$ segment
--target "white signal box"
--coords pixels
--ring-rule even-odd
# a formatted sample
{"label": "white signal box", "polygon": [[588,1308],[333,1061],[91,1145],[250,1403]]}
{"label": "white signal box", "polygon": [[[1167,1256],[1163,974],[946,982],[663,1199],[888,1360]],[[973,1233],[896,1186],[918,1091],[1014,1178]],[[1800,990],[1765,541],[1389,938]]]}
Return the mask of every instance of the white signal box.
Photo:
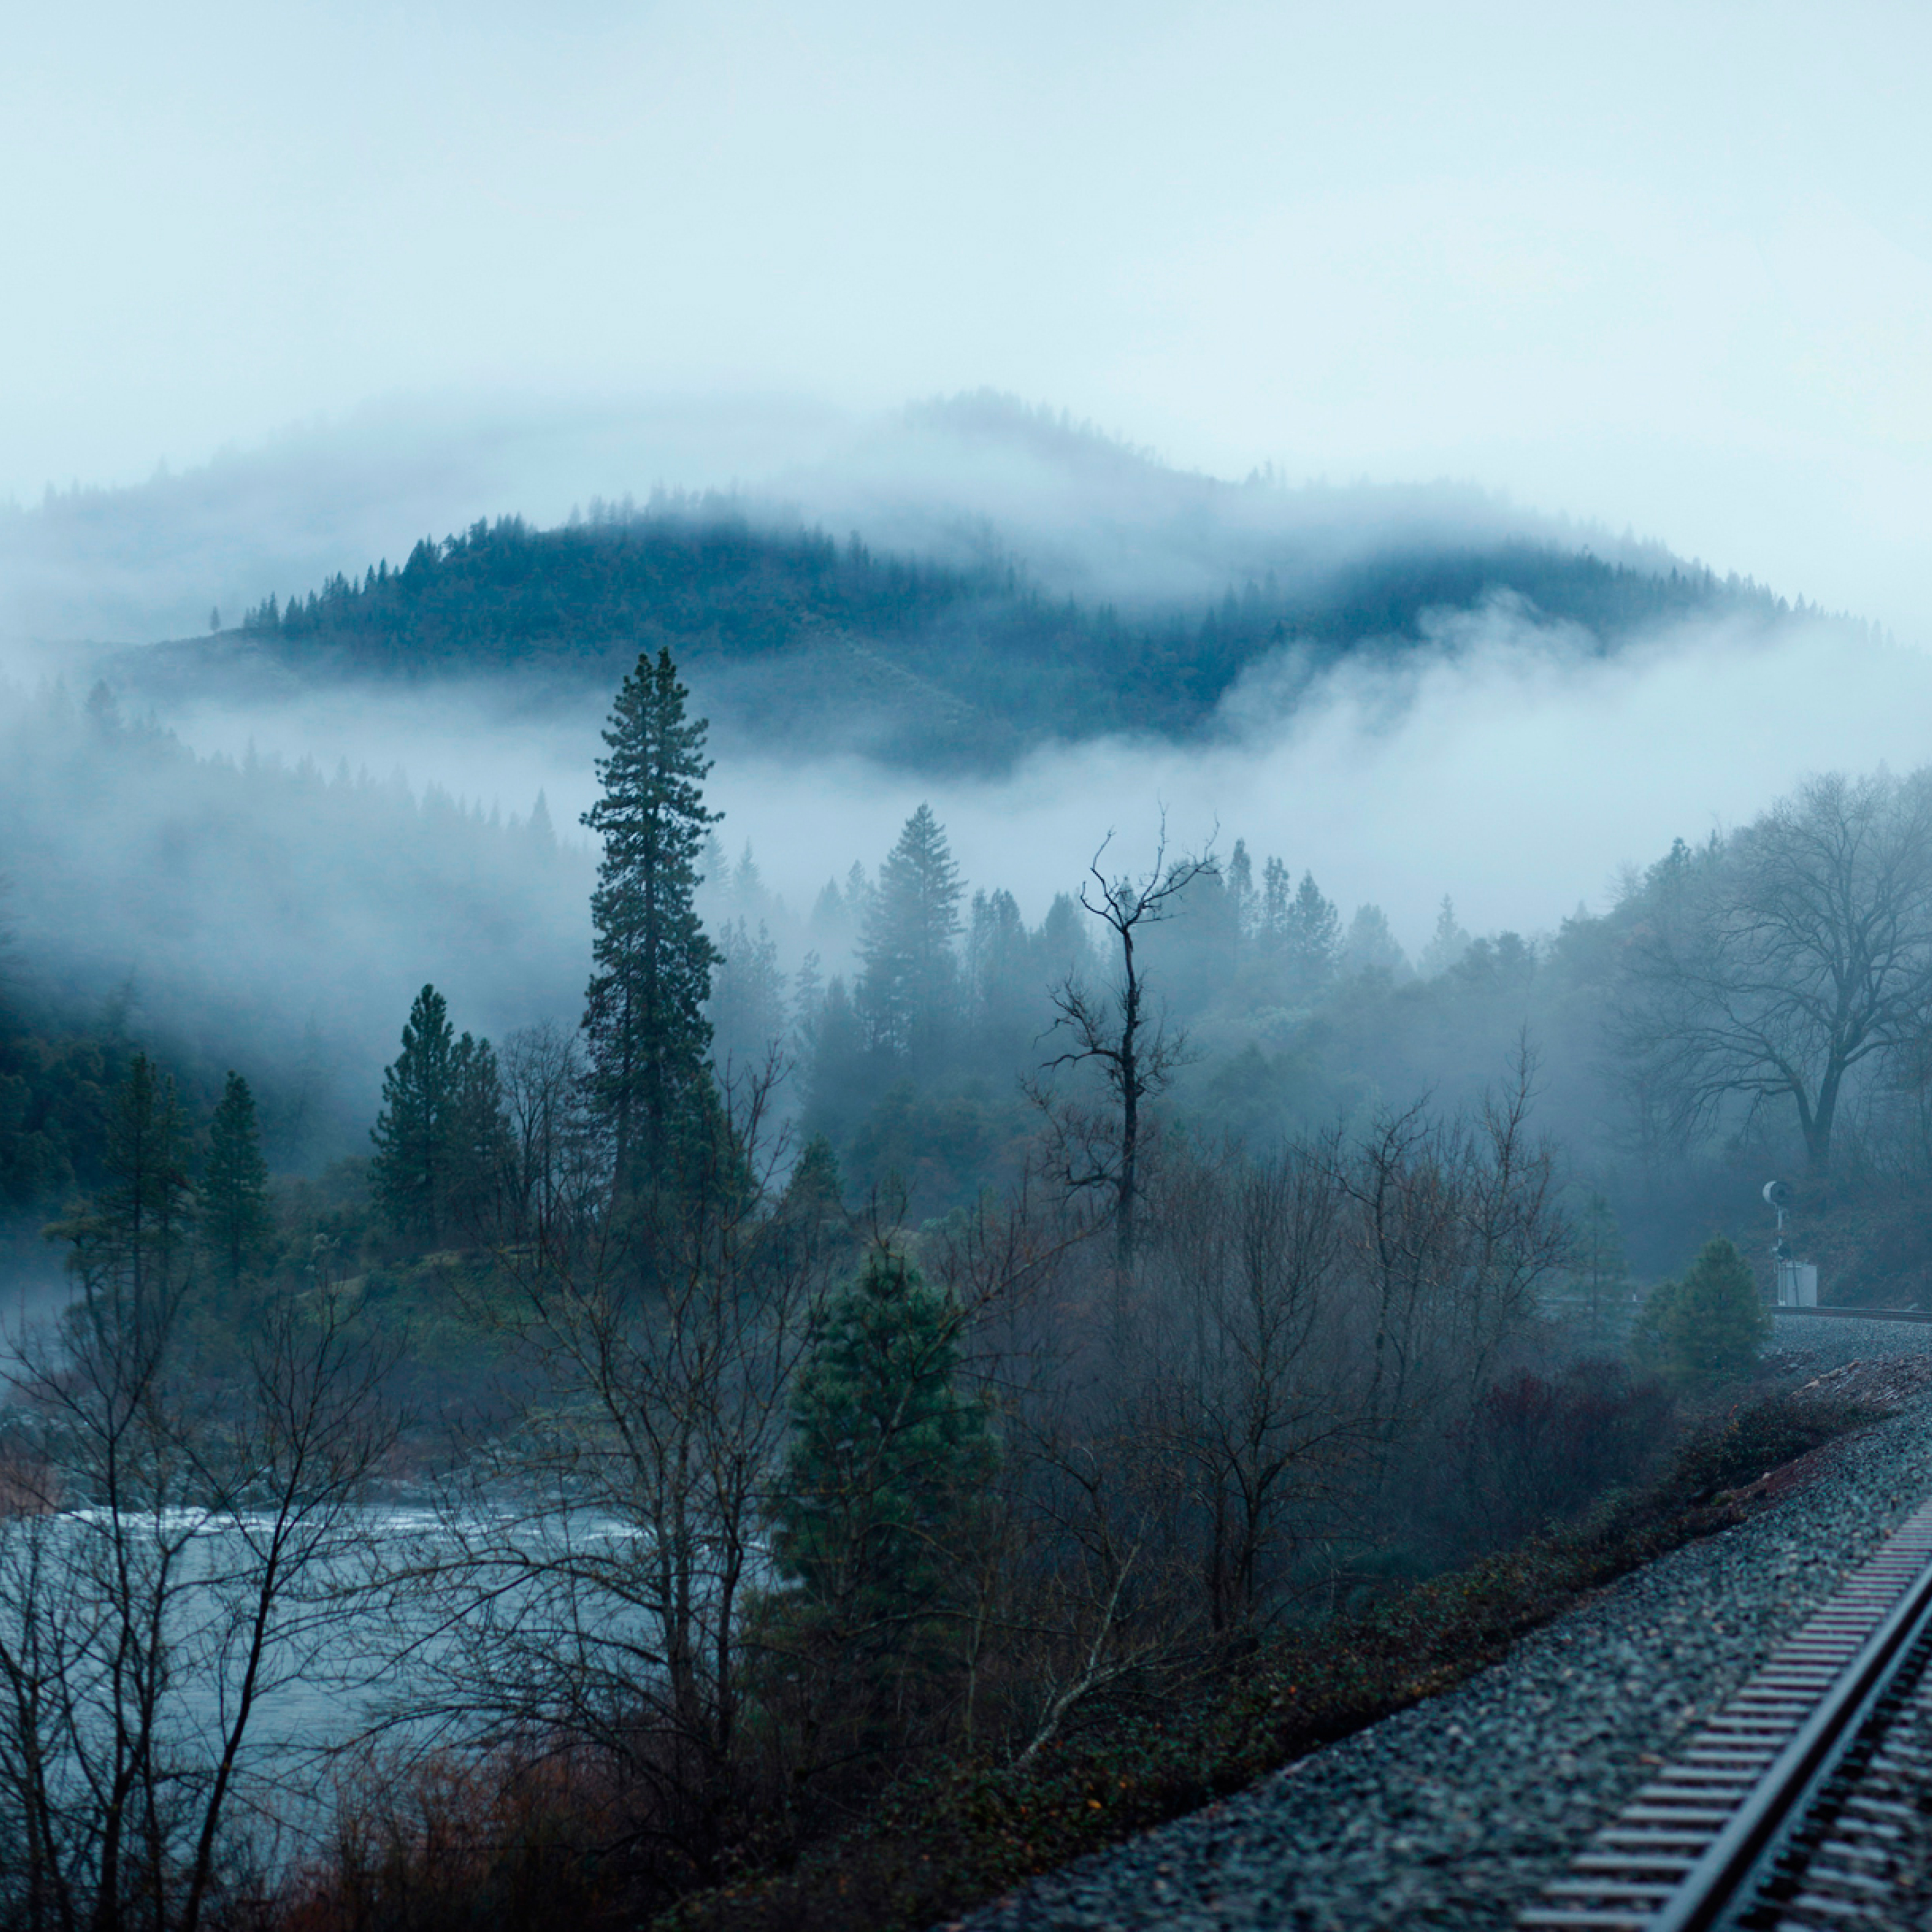
{"label": "white signal box", "polygon": [[1816,1307],[1818,1304],[1817,1289],[1818,1270],[1814,1264],[1781,1258],[1776,1262],[1777,1306],[1789,1307]]}

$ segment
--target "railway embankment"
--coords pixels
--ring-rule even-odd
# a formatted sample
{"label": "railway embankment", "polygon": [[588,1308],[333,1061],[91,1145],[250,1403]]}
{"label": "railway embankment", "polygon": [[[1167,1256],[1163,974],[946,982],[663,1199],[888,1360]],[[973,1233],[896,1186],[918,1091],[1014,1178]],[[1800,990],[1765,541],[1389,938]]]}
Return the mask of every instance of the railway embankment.
{"label": "railway embankment", "polygon": [[1127,1928],[1202,1932],[1264,1927],[1345,1932],[1398,1924],[1498,1928],[1533,1904],[1594,1832],[1932,1492],[1932,1325],[1780,1318],[1770,1354],[1789,1378],[1812,1382],[1808,1398],[1889,1412],[1754,1484],[1743,1519],[1616,1578],[1460,1684],[1307,1755],[1237,1794],[1034,1881],[960,1923],[974,1932],[1097,1932]]}

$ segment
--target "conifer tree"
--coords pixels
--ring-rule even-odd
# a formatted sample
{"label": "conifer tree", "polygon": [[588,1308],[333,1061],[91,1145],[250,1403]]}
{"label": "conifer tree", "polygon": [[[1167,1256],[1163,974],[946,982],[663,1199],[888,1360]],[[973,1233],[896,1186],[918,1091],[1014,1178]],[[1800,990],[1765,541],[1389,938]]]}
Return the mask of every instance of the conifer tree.
{"label": "conifer tree", "polygon": [[866,1104],[874,1083],[868,1080],[865,1030],[842,976],[835,975],[825,988],[816,1013],[812,1017],[805,1112],[806,1120],[836,1138],[848,1133]]}
{"label": "conifer tree", "polygon": [[1431,938],[1418,962],[1418,970],[1424,978],[1434,978],[1450,970],[1467,953],[1472,942],[1469,934],[1458,922],[1451,897],[1445,893],[1440,904],[1437,922]]}
{"label": "conifer tree", "polygon": [[454,1094],[454,1038],[445,1000],[433,986],[426,984],[417,996],[404,1027],[399,1058],[385,1070],[382,1109],[370,1136],[377,1149],[372,1166],[371,1183],[377,1203],[386,1220],[400,1232],[434,1242],[441,1232],[447,1192],[451,1117]]}
{"label": "conifer tree", "polygon": [[[996,1454],[984,1406],[959,1389],[960,1324],[958,1307],[901,1254],[874,1247],[856,1278],[830,1306],[795,1386],[791,1406],[794,1435],[774,1510],[776,1552],[782,1573],[795,1586],[805,1627],[835,1640],[849,1664],[903,1652],[916,1636],[918,1624],[944,1607],[950,1556],[958,1552]],[[808,1182],[821,1186],[830,1165],[829,1148],[818,1154]]]}
{"label": "conifer tree", "polygon": [[843,1185],[838,1160],[830,1142],[822,1135],[815,1134],[806,1141],[786,1186],[782,1212],[844,1218]]}
{"label": "conifer tree", "polygon": [[818,895],[809,918],[809,930],[814,938],[828,944],[842,940],[848,931],[848,914],[844,898],[836,879],[828,880]]}
{"label": "conifer tree", "polygon": [[928,806],[922,803],[907,821],[898,843],[883,864],[866,915],[856,1003],[873,1045],[894,1058],[930,1065],[950,1037],[959,997],[959,968],[954,944],[961,926],[958,906],[964,888],[943,829]]}
{"label": "conifer tree", "polygon": [[1230,918],[1237,944],[1250,937],[1260,916],[1257,907],[1252,862],[1244,840],[1237,838],[1226,873],[1226,884],[1229,904]]}
{"label": "conifer tree", "polygon": [[1056,894],[1036,936],[1036,948],[1042,976],[1048,982],[1063,982],[1070,976],[1078,980],[1096,964],[1081,902],[1074,894],[1064,892]]}
{"label": "conifer tree", "polygon": [[1673,1388],[1689,1391],[1742,1379],[1754,1369],[1771,1324],[1749,1263],[1730,1240],[1720,1236],[1707,1243],[1682,1280],[1662,1282],[1649,1295],[1640,1323],[1634,1350],[1640,1365],[1656,1368]]}
{"label": "conifer tree", "polygon": [[1378,906],[1370,902],[1358,907],[1342,946],[1341,962],[1351,974],[1384,973],[1398,981],[1408,976],[1409,969],[1406,954],[1392,932],[1384,913]]}
{"label": "conifer tree", "polygon": [[424,986],[412,1004],[398,1060],[385,1070],[382,1108],[371,1136],[378,1150],[372,1164],[371,1184],[383,1216],[398,1233],[434,1244],[447,1233],[475,1230],[487,1219],[500,1187],[508,1183],[513,1158],[500,1070],[489,1041],[454,1034],[444,998],[431,984]]}
{"label": "conifer tree", "polygon": [[844,1206],[842,1180],[835,1151],[824,1136],[814,1134],[805,1144],[778,1203],[771,1226],[772,1240],[789,1244],[790,1253],[797,1258],[849,1256],[854,1244],[854,1222]]}
{"label": "conifer tree", "polygon": [[603,839],[604,851],[592,904],[596,970],[587,991],[586,1013],[592,1096],[611,1138],[618,1190],[624,1193],[666,1180],[692,1135],[716,1117],[716,1097],[706,1060],[712,1034],[704,1010],[718,952],[704,932],[693,902],[703,876],[698,866],[710,827],[723,816],[704,806],[701,784],[712,766],[704,754],[706,722],[686,718],[686,693],[666,649],[653,663],[644,656],[619,691],[604,737],[610,754],[596,764],[604,794],[582,821]]}
{"label": "conifer tree", "polygon": [[1265,862],[1257,933],[1264,952],[1277,953],[1286,944],[1292,895],[1288,870],[1279,856],[1270,856]]}
{"label": "conifer tree", "polygon": [[863,863],[856,860],[848,870],[844,884],[843,898],[845,918],[855,931],[862,932],[872,905],[877,886],[868,878]]}
{"label": "conifer tree", "polygon": [[1298,890],[1286,910],[1282,939],[1282,962],[1293,996],[1304,999],[1313,998],[1325,988],[1333,976],[1340,946],[1340,921],[1336,908],[1321,893],[1310,873],[1305,872]]}
{"label": "conifer tree", "polygon": [[1013,896],[1005,890],[974,893],[966,949],[970,1011],[976,1052],[983,1058],[996,1058],[1004,1064],[1019,1064],[1040,1025],[1040,992],[1048,976],[1038,972],[1035,952]]}
{"label": "conifer tree", "polygon": [[547,862],[554,858],[556,848],[555,832],[544,790],[539,790],[524,830],[526,844],[538,858]]}
{"label": "conifer tree", "polygon": [[445,1216],[450,1225],[466,1231],[481,1230],[493,1223],[500,1206],[507,1205],[514,1186],[516,1156],[498,1059],[488,1039],[474,1039],[466,1031],[458,1039],[452,1055],[452,1090],[445,1159],[446,1183]]}
{"label": "conifer tree", "polygon": [[267,1170],[262,1155],[256,1107],[246,1079],[230,1070],[212,1122],[208,1152],[199,1192],[200,1222],[203,1244],[223,1286],[232,1294],[256,1264],[269,1230]]}
{"label": "conifer tree", "polygon": [[742,916],[724,923],[718,934],[721,956],[706,1012],[713,1029],[713,1062],[722,1070],[729,1064],[738,1075],[757,1070],[784,1045],[788,1030],[787,991],[776,945],[762,920],[754,936]]}
{"label": "conifer tree", "polygon": [[[188,1176],[186,1124],[174,1084],[144,1053],[136,1053],[114,1100],[107,1124],[104,1162],[109,1183],[86,1213],[59,1228],[74,1244],[70,1264],[88,1287],[90,1312],[111,1306],[116,1316],[141,1325],[166,1321],[189,1275],[193,1192]],[[97,1292],[109,1298],[104,1304],[92,1300]]]}

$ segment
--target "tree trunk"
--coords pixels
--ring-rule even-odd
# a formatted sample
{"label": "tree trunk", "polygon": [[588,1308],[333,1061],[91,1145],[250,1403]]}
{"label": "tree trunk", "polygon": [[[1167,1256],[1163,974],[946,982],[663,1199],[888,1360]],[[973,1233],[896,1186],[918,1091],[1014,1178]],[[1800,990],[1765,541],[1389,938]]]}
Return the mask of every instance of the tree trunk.
{"label": "tree trunk", "polygon": [[1124,1301],[1135,1261],[1137,1198],[1138,1107],[1141,1086],[1138,1055],[1140,994],[1134,959],[1132,931],[1123,931],[1124,983],[1119,1070],[1122,1107],[1122,1140],[1117,1196],[1117,1293]]}

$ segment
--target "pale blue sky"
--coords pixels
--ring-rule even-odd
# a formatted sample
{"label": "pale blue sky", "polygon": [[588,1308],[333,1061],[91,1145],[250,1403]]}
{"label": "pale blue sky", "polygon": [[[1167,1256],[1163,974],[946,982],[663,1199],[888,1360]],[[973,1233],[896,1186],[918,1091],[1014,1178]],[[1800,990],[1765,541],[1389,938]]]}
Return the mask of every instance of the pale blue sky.
{"label": "pale blue sky", "polygon": [[1924,537],[1932,518],[1932,175],[1923,102],[1932,12],[1890,6],[1420,7],[676,4],[190,4],[9,9],[0,116],[0,493],[31,496],[46,480],[124,481],[388,397],[433,398],[482,411],[503,395],[784,398],[860,412],[983,383],[1070,409],[1183,464],[1236,472],[1271,459],[1294,476],[1466,478],[1539,508],[1606,521],[1932,639]]}

